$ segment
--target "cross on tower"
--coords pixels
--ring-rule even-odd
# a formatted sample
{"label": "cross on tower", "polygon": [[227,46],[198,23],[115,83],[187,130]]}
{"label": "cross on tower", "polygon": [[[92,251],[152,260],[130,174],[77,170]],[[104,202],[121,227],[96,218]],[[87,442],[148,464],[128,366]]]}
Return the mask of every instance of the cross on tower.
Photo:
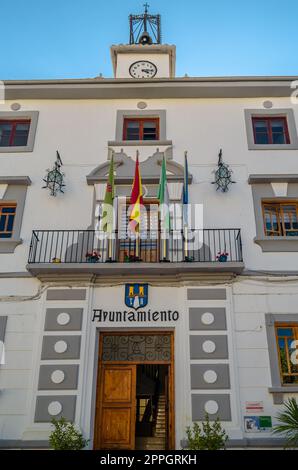
{"label": "cross on tower", "polygon": [[147,2],[143,5],[145,9],[145,14],[149,13],[148,12],[148,9],[150,6]]}

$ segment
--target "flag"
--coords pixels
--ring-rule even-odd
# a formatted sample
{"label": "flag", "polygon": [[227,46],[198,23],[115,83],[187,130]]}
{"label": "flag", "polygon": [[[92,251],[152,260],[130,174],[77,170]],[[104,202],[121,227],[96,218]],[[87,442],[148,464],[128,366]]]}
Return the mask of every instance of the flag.
{"label": "flag", "polygon": [[113,226],[114,216],[113,211],[114,189],[114,157],[112,154],[110,165],[108,178],[103,206],[102,221],[102,225],[101,229],[106,232],[113,232]]}
{"label": "flag", "polygon": [[160,205],[160,214],[162,222],[162,228],[165,230],[170,230],[170,224],[169,201],[169,196],[167,184],[166,166],[166,162],[164,156],[163,158],[160,179],[158,194],[157,198],[158,198]]}
{"label": "flag", "polygon": [[188,226],[188,207],[189,201],[188,182],[188,167],[187,152],[185,152],[185,154],[184,159],[185,157],[184,166],[184,175],[183,194],[183,220],[184,226]]}
{"label": "flag", "polygon": [[130,221],[129,226],[131,231],[139,231],[141,211],[143,204],[142,185],[140,172],[139,165],[138,153],[137,153],[134,179],[132,189],[130,201],[131,206],[133,206],[131,212],[130,217]]}
{"label": "flag", "polygon": [[184,177],[183,196],[183,204],[187,204],[189,203],[188,184],[188,165],[187,156],[187,152],[185,152],[185,156],[184,171]]}

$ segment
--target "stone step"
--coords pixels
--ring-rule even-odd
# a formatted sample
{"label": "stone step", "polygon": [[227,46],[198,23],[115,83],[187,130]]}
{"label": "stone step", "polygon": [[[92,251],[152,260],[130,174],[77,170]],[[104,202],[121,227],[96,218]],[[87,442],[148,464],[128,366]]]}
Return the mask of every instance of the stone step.
{"label": "stone step", "polygon": [[143,450],[165,450],[165,440],[164,438],[156,437],[145,437],[143,438],[137,438],[136,441],[136,449]]}
{"label": "stone step", "polygon": [[155,437],[143,437],[145,438],[140,438],[137,440],[137,444],[138,443],[146,445],[152,444],[153,445],[157,445],[161,444],[161,445],[165,444],[165,438]]}

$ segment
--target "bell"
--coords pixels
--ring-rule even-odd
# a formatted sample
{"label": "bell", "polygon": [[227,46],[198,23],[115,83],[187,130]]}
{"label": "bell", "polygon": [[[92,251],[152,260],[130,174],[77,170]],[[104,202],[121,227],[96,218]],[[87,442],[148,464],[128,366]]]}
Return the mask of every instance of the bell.
{"label": "bell", "polygon": [[146,32],[143,32],[139,40],[139,44],[145,45],[150,44],[148,45],[152,44],[153,41],[148,32],[144,31]]}

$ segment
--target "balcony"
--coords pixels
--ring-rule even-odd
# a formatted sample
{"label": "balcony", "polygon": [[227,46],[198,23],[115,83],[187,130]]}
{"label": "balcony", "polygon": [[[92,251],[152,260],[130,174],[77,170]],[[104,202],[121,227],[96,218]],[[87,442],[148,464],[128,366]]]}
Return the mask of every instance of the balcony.
{"label": "balcony", "polygon": [[[205,229],[201,230],[190,230],[186,233],[180,230],[173,230],[165,237],[159,231],[141,232],[138,239],[134,238],[125,231],[115,231],[111,234],[104,232],[92,230],[35,230],[32,234],[27,268],[33,275],[48,274],[91,273],[102,277],[113,275],[145,274],[156,275],[207,272],[222,272],[239,273],[244,269],[242,254],[241,234],[239,229]],[[228,253],[226,257],[219,254]]]}

